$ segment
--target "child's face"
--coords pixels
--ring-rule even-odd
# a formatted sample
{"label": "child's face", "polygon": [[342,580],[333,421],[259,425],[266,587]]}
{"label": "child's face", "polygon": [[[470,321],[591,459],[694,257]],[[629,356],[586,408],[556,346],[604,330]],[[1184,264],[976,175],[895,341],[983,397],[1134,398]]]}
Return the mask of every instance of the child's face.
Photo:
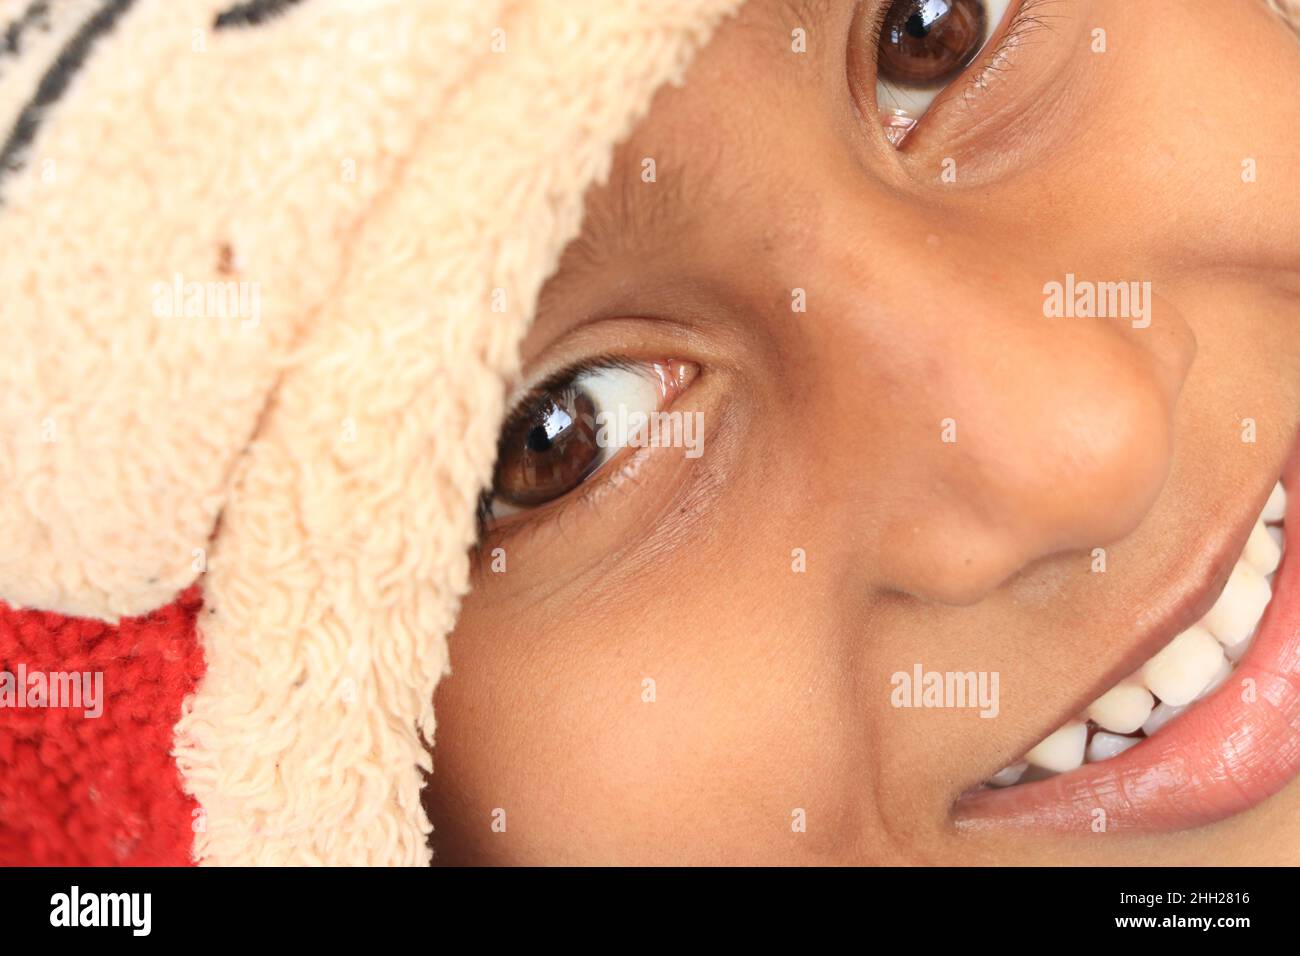
{"label": "child's face", "polygon": [[[932,0],[892,5],[985,15],[995,36],[895,149],[875,107],[878,0],[750,0],[616,153],[610,186],[591,193],[584,232],[546,289],[524,352],[526,386],[589,360],[625,359],[547,393],[535,414],[504,434],[497,497],[524,510],[494,518],[451,647],[454,674],[440,685],[430,809],[443,862],[598,863],[1300,863],[1300,784],[1289,783],[1300,749],[1300,679],[1292,634],[1273,635],[1252,703],[1231,678],[1218,708],[1203,707],[1127,754],[984,802],[958,800],[1074,717],[1206,613],[1290,454],[1300,421],[1300,45],[1258,0]],[[703,414],[703,446],[625,448],[584,479],[601,453],[570,419],[616,407]],[[997,708],[899,706],[899,678],[922,672],[997,674]],[[1137,283],[1126,312],[1051,317],[1051,282]],[[945,51],[904,8],[889,56],[897,75],[943,69]],[[1024,3],[1026,18],[1009,44],[996,39]],[[955,19],[944,42],[965,56]]]}

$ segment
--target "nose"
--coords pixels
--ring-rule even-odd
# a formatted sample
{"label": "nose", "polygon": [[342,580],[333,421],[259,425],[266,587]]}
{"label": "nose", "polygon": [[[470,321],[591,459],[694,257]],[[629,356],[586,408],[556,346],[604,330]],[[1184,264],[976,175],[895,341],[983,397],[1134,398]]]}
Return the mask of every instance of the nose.
{"label": "nose", "polygon": [[[1045,269],[985,261],[916,290],[916,268],[870,269],[880,294],[864,309],[860,290],[840,289],[837,336],[843,348],[868,359],[885,387],[862,389],[862,363],[850,375],[844,362],[828,357],[824,365],[845,374],[834,387],[849,395],[888,396],[885,409],[859,407],[851,418],[860,423],[886,412],[873,433],[869,467],[878,476],[869,491],[881,556],[878,565],[887,586],[926,600],[962,605],[978,602],[1025,566],[1050,554],[1103,547],[1130,534],[1142,522],[1164,485],[1172,461],[1174,409],[1195,350],[1195,338],[1171,304],[1155,296],[1144,304],[1149,320],[1130,316],[1046,316],[1050,273]],[[970,265],[987,252],[946,249],[944,261]],[[856,281],[849,266],[829,282]],[[852,474],[839,477],[840,487],[853,486]],[[862,461],[846,465],[862,477]],[[838,448],[863,447],[845,439]],[[998,278],[963,281],[962,275]],[[901,277],[893,289],[887,275]]]}

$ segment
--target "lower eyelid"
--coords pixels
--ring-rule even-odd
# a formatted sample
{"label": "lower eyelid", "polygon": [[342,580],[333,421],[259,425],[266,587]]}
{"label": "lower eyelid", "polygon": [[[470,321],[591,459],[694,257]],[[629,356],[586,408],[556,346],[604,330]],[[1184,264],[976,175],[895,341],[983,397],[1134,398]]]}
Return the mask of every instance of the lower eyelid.
{"label": "lower eyelid", "polygon": [[[515,506],[495,497],[489,502],[487,522],[481,521],[480,534],[497,528],[496,520],[524,514],[541,516],[547,512],[554,511],[590,492],[595,483],[615,481],[615,477],[605,474],[610,466],[629,451],[626,435],[620,435],[615,444],[606,447],[600,462],[572,489],[548,502],[532,507]],[[653,402],[655,413],[669,411],[681,395],[694,383],[700,372],[699,366],[689,362],[670,360],[664,362],[618,363],[591,369],[574,377],[576,381],[585,375],[598,380],[602,373],[618,370],[644,375],[650,388],[659,390],[664,399],[663,403]],[[651,447],[633,447],[631,458],[623,467],[631,465],[641,454],[653,450]],[[522,519],[511,525],[526,526],[528,522]],[[645,405],[651,404],[647,392]]]}
{"label": "lower eyelid", "polygon": [[723,376],[709,391],[682,413],[707,413],[710,426],[704,434],[704,443],[716,451],[690,462],[680,449],[660,447],[626,449],[608,464],[604,476],[591,481],[524,518],[488,529],[478,546],[480,572],[487,567],[492,551],[502,547],[514,554],[523,547],[542,557],[543,565],[529,558],[528,566],[538,569],[534,575],[479,575],[496,579],[493,588],[519,588],[532,594],[537,588],[548,601],[588,573],[607,581],[609,574],[626,573],[640,561],[661,561],[665,550],[697,528],[699,519],[715,510],[736,457],[736,437],[744,432],[746,421],[737,419],[734,406],[724,405],[709,411],[725,392]]}
{"label": "lower eyelid", "polygon": [[[638,459],[661,449],[649,448],[623,449],[617,450],[582,482],[566,494],[535,508],[513,508],[507,513],[494,513],[493,519],[513,517],[519,520],[491,524],[485,531],[484,538],[490,537],[492,546],[501,546],[520,533],[540,530],[548,524],[561,522],[571,509],[584,504],[591,508],[610,493],[627,491],[626,482],[633,481],[640,466]],[[625,456],[629,459],[620,465],[617,474],[608,474],[609,468]],[[619,481],[620,474],[629,468],[633,469],[622,475],[624,482]]]}
{"label": "lower eyelid", "polygon": [[[882,114],[892,114],[896,111],[911,117],[913,121],[919,120],[939,98],[953,86],[964,82],[970,71],[986,59],[993,44],[999,43],[1023,7],[1019,0],[1005,0],[1005,5],[994,8],[986,26],[985,34],[978,49],[963,72],[943,86],[922,90],[909,88],[877,78],[877,104]],[[991,4],[997,0],[985,0]]]}
{"label": "lower eyelid", "polygon": [[[982,57],[935,103],[898,154],[928,157],[932,150],[942,150],[944,156],[962,157],[962,184],[977,185],[1017,167],[1026,160],[1014,144],[1018,142],[1038,153],[1070,132],[1067,116],[1074,116],[1090,102],[1098,72],[1091,66],[1087,32],[1091,0],[1024,0],[1021,7]],[[1019,140],[1017,129],[1031,136]]]}
{"label": "lower eyelid", "polygon": [[567,492],[547,502],[531,507],[516,506],[494,496],[489,503],[489,519],[494,529],[498,520],[525,514],[540,514],[582,494],[584,489],[600,476],[627,448],[620,447],[608,450],[598,464],[577,484]]}
{"label": "lower eyelid", "polygon": [[[889,129],[894,120],[886,104],[881,104],[880,115],[889,139],[900,149],[912,146],[917,137],[925,135],[925,128],[935,126],[938,113],[951,113],[956,108],[985,109],[981,104],[984,93],[989,92],[1004,79],[1012,80],[1016,88],[1033,86],[1041,71],[1030,69],[1032,76],[1027,79],[1022,72],[1026,65],[1038,60],[1024,61],[1023,48],[1034,43],[1031,38],[1041,33],[1056,33],[1059,25],[1071,20],[1079,21],[1077,8],[1085,0],[1012,0],[981,49],[965,71],[940,91],[924,112],[923,119],[896,119],[903,132],[899,135],[892,135]],[[961,134],[961,130],[943,131],[945,137]]]}
{"label": "lower eyelid", "polygon": [[1048,29],[1048,14],[1041,9],[1051,5],[1058,0],[1023,0],[1019,9],[984,60],[979,70],[970,77],[967,88],[982,88],[987,85],[989,77],[1010,64],[1009,55],[1012,50],[1024,42],[1025,38],[1041,29]]}

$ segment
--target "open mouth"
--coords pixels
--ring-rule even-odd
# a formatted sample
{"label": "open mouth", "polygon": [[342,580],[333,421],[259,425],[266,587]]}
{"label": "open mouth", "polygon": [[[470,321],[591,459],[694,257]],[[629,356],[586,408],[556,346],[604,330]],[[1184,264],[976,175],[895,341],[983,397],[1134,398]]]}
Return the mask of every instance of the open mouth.
{"label": "open mouth", "polygon": [[957,825],[965,829],[1028,827],[1068,830],[1126,829],[1170,831],[1212,823],[1262,802],[1300,773],[1300,559],[1285,559],[1286,552],[1295,550],[1300,518],[1293,518],[1287,531],[1287,486],[1295,493],[1300,482],[1300,451],[1298,447],[1254,525],[1220,593],[1196,620],[1134,671],[984,784],[963,796],[955,808]]}

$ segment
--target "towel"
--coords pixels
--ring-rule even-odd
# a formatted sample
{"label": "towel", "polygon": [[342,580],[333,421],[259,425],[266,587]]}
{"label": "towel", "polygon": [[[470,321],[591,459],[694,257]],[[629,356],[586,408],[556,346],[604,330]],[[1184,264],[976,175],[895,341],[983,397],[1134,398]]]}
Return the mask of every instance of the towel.
{"label": "towel", "polygon": [[5,334],[0,385],[0,671],[103,675],[102,715],[57,707],[11,709],[0,723],[0,863],[428,864],[430,826],[419,801],[434,735],[433,692],[449,665],[446,639],[467,584],[475,505],[490,476],[508,383],[518,374],[518,348],[540,289],[581,224],[583,193],[608,175],[613,152],[664,83],[680,82],[692,56],[740,0],[18,0],[0,6],[0,239],[0,298]]}

